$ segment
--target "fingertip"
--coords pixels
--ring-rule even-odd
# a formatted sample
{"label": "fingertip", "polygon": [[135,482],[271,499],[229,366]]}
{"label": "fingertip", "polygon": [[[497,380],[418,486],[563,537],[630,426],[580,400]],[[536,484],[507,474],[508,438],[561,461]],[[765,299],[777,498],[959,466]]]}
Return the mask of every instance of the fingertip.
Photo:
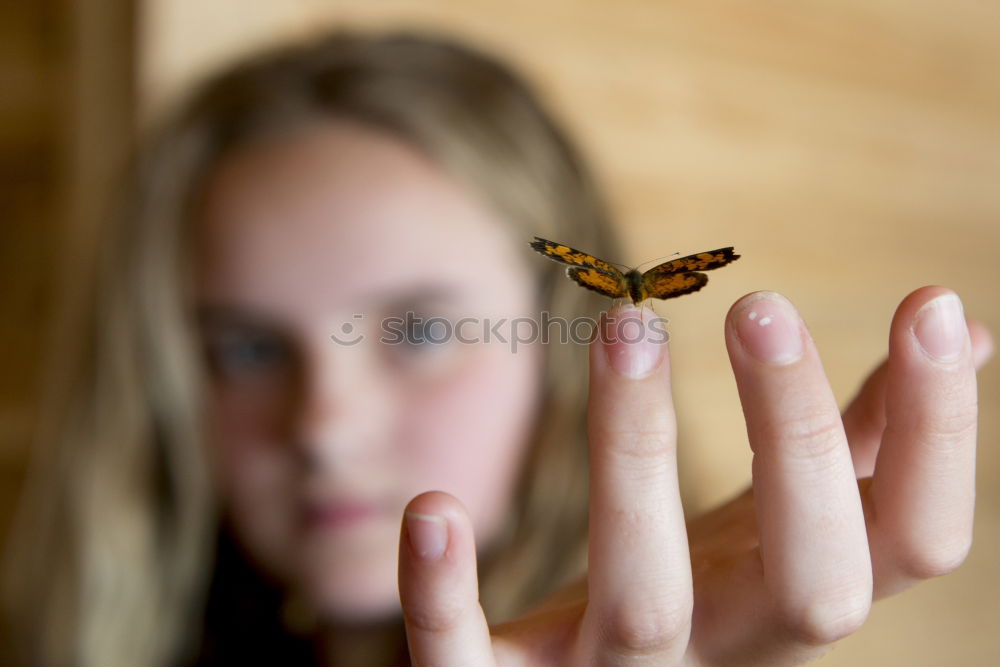
{"label": "fingertip", "polygon": [[746,294],[736,300],[730,307],[724,319],[725,336],[734,342],[740,342],[739,329],[739,321],[751,312],[754,304],[763,301],[779,301],[787,304],[798,314],[797,309],[788,297],[776,291],[770,290],[757,290]]}
{"label": "fingertip", "polygon": [[[976,368],[980,368],[995,355],[995,342],[992,332],[985,324],[975,319],[966,317],[965,321],[971,344],[973,361]],[[946,287],[937,285],[928,285],[913,291],[904,298],[897,310],[897,318],[905,317],[908,323],[921,309],[937,297],[945,295],[953,295],[960,300],[959,296],[952,290]]]}
{"label": "fingertip", "polygon": [[949,368],[956,364],[963,365],[972,358],[971,338],[960,297],[952,290],[943,286],[931,285],[914,290],[902,300],[893,319],[890,335],[890,349],[913,349],[923,361]]}
{"label": "fingertip", "polygon": [[736,349],[741,350],[757,361],[774,366],[786,366],[802,359],[806,351],[804,337],[805,327],[797,310],[790,300],[776,292],[763,290],[748,294],[733,304],[726,318],[727,338],[731,357]]}
{"label": "fingertip", "polygon": [[773,298],[783,299],[790,303],[790,299],[784,295],[776,291],[770,290],[756,290],[739,297],[730,307],[726,316],[726,321],[730,322],[743,311],[744,307],[760,299]]}
{"label": "fingertip", "polygon": [[464,506],[457,498],[445,492],[436,490],[422,493],[411,500],[404,510],[401,539],[410,547],[410,555],[422,561],[434,561],[440,559],[453,545],[460,545],[471,540],[471,524]]}
{"label": "fingertip", "polygon": [[946,295],[952,295],[958,298],[957,294],[949,288],[938,285],[926,285],[910,292],[901,301],[896,309],[892,324],[893,328],[900,326],[905,329],[909,327],[917,313],[934,299]]}
{"label": "fingertip", "polygon": [[435,561],[440,559],[446,552],[449,540],[448,522],[446,518],[437,515],[408,512],[405,515],[405,536],[412,555],[421,561]]}
{"label": "fingertip", "polygon": [[459,499],[449,493],[439,490],[430,490],[413,497],[406,506],[404,512],[429,515],[458,517],[466,514],[464,506]]}
{"label": "fingertip", "polygon": [[667,321],[652,310],[630,304],[622,304],[613,307],[601,316],[590,350],[592,369],[602,376],[605,368],[613,369],[617,374],[633,380],[642,380],[667,367],[669,333],[666,327]]}

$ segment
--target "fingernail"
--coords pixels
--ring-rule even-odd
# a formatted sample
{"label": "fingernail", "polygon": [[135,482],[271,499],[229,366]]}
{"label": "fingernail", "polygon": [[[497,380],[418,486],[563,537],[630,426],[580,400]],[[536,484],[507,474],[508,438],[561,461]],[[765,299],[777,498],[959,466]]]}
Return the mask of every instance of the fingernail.
{"label": "fingernail", "polygon": [[424,560],[432,561],[437,560],[444,554],[447,544],[448,537],[447,530],[447,521],[442,517],[430,515],[406,512],[407,532],[411,548],[415,555]]}
{"label": "fingernail", "polygon": [[603,316],[602,341],[610,366],[617,372],[631,378],[637,379],[647,376],[657,368],[663,360],[668,338],[664,320],[651,311],[646,312],[627,304]]}
{"label": "fingernail", "polygon": [[919,309],[914,318],[913,331],[924,352],[933,359],[939,362],[951,362],[957,360],[963,351],[967,332],[962,305],[958,296],[954,294],[946,294],[934,298]]}
{"label": "fingernail", "polygon": [[740,309],[735,315],[735,327],[737,336],[746,350],[759,361],[777,365],[786,365],[799,360],[803,353],[803,347],[799,316],[790,302],[779,294],[772,292],[761,292],[743,303]]}

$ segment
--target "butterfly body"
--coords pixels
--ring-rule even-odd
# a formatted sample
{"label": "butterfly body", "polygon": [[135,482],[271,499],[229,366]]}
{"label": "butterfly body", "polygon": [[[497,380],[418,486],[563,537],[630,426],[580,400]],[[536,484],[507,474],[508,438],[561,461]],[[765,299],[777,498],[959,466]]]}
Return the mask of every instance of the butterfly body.
{"label": "butterfly body", "polygon": [[636,269],[632,269],[625,274],[626,283],[628,288],[629,296],[634,303],[638,303],[649,298],[642,280],[642,273]]}
{"label": "butterfly body", "polygon": [[741,257],[729,247],[691,255],[663,263],[643,272],[635,268],[623,272],[610,263],[583,252],[558,243],[536,237],[530,245],[534,250],[554,260],[568,265],[567,274],[574,281],[586,288],[612,298],[628,298],[636,305],[650,298],[673,298],[698,291],[708,282],[707,276],[700,272],[723,267]]}

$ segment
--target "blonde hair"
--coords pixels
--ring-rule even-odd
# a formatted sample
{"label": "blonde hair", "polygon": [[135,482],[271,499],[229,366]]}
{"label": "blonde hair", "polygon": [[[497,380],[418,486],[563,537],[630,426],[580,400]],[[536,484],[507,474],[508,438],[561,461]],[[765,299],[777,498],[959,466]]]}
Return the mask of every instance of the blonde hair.
{"label": "blonde hair", "polygon": [[[225,153],[255,138],[331,115],[361,121],[411,143],[479,193],[512,222],[511,234],[526,243],[535,234],[617,258],[604,205],[576,150],[527,85],[494,58],[441,37],[402,32],[376,36],[340,30],[309,43],[286,47],[248,60],[204,84],[154,131],[135,160],[129,195],[106,232],[83,319],[65,333],[66,353],[53,391],[13,537],[6,600],[7,628],[18,636],[25,661],[36,665],[166,665],[183,658],[195,641],[213,561],[212,545],[219,523],[203,453],[201,353],[195,333],[191,298],[191,221],[200,185]],[[544,402],[509,524],[491,552],[480,562],[481,600],[491,621],[505,620],[586,570],[587,464],[585,430],[586,346],[551,344],[546,351]],[[565,317],[595,316],[607,303],[569,282],[556,264],[536,259],[540,308]]]}

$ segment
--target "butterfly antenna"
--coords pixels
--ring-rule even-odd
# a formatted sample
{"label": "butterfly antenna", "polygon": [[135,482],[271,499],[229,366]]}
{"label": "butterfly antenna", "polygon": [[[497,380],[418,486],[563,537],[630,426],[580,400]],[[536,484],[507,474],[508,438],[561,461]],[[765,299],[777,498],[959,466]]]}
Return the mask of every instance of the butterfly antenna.
{"label": "butterfly antenna", "polygon": [[667,255],[648,260],[642,263],[635,268],[639,269],[643,266],[647,264],[678,255],[681,253],[675,251],[674,253]]}

